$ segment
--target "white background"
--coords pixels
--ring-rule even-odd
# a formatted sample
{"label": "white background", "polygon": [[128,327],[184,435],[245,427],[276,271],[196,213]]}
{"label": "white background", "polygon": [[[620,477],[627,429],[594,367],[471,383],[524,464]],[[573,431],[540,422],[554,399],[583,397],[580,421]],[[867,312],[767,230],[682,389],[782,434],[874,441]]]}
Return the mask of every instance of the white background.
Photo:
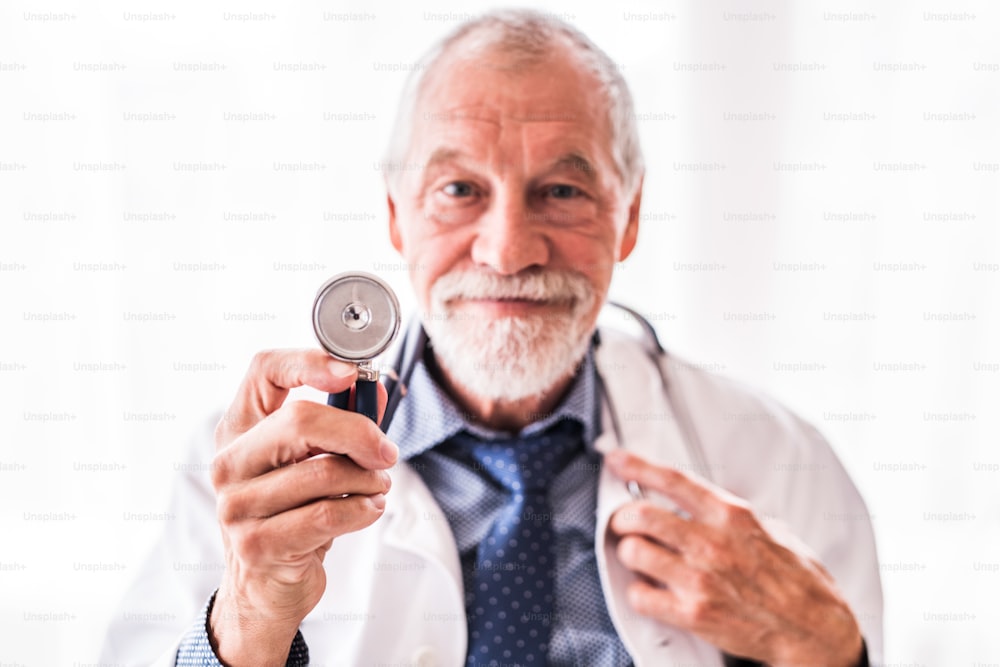
{"label": "white background", "polygon": [[[230,398],[253,351],[266,347],[313,345],[308,312],[315,289],[329,275],[346,268],[376,271],[412,303],[405,274],[387,241],[380,160],[405,72],[431,42],[467,15],[487,8],[468,3],[187,3],[4,3],[0,11],[0,556],[0,664],[44,665],[92,662],[113,607],[163,522],[128,517],[163,512],[188,436]],[[768,390],[818,425],[833,443],[869,504],[879,544],[886,598],[887,661],[893,665],[1000,665],[1000,461],[998,320],[1000,144],[1000,18],[995,2],[671,2],[586,9],[576,2],[542,4],[586,31],[619,65],[634,90],[648,165],[639,249],[618,271],[612,295],[647,313],[672,351]]]}

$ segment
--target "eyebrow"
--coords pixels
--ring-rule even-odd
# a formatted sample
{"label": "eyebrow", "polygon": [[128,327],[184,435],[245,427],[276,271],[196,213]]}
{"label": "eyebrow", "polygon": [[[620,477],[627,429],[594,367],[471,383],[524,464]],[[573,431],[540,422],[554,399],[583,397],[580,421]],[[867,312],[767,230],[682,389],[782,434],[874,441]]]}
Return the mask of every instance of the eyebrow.
{"label": "eyebrow", "polygon": [[[553,160],[545,171],[546,173],[564,170],[570,170],[580,174],[583,179],[591,183],[599,181],[596,168],[590,160],[580,152],[570,151]],[[448,163],[466,161],[472,159],[470,155],[457,148],[441,147],[434,151],[423,166],[424,184],[426,188],[428,177],[435,168]]]}
{"label": "eyebrow", "polygon": [[431,155],[424,166],[426,171],[433,167],[443,163],[455,161],[463,157],[468,157],[459,150],[454,148],[437,148]]}
{"label": "eyebrow", "polygon": [[562,169],[569,169],[582,174],[584,179],[595,183],[598,179],[596,169],[589,159],[577,152],[571,152],[563,155],[555,160],[549,170],[554,171]]}
{"label": "eyebrow", "polygon": [[442,165],[455,162],[459,162],[470,157],[469,155],[456,148],[448,148],[442,147],[436,149],[423,165],[420,189],[420,194],[423,195],[429,186],[434,170]]}

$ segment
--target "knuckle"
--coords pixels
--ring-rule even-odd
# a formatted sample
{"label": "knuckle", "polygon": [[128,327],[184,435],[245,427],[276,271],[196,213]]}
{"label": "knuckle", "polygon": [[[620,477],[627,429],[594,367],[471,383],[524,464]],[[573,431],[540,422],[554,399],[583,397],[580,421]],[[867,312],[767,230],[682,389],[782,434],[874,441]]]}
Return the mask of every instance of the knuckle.
{"label": "knuckle", "polygon": [[333,500],[324,500],[315,504],[316,520],[318,525],[326,532],[340,532],[345,517],[345,513],[342,508],[343,503],[339,503]]}
{"label": "knuckle", "polygon": [[754,527],[757,523],[755,515],[749,505],[744,501],[738,500],[734,500],[726,503],[723,510],[723,517],[726,523],[734,527],[745,528],[749,528]]}
{"label": "knuckle", "polygon": [[722,504],[722,519],[728,524],[732,524],[739,523],[743,518],[744,508],[740,507],[739,503],[728,501]]}
{"label": "knuckle", "polygon": [[249,370],[251,375],[260,375],[265,373],[267,369],[271,368],[274,364],[278,354],[277,350],[271,349],[258,351],[254,354],[250,363]]}
{"label": "knuckle", "polygon": [[266,541],[260,530],[254,527],[239,532],[231,538],[231,543],[233,548],[240,557],[242,559],[252,562],[259,560],[264,551],[264,546]]}
{"label": "knuckle", "polygon": [[344,468],[350,466],[350,460],[344,456],[333,454],[320,456],[318,460],[320,464],[320,473],[325,480],[332,481],[343,474]]}
{"label": "knuckle", "polygon": [[217,493],[217,499],[216,506],[217,516],[221,524],[226,525],[232,524],[238,522],[242,514],[242,501],[235,495],[225,491]]}
{"label": "knuckle", "polygon": [[375,422],[357,413],[346,413],[341,416],[341,428],[345,429],[345,433],[349,433],[351,438],[368,446],[377,446],[385,436]]}
{"label": "knuckle", "polygon": [[684,607],[683,614],[692,627],[703,627],[709,624],[714,615],[715,607],[712,599],[708,593],[700,589],[698,591],[691,594],[687,597],[687,601]]}
{"label": "knuckle", "polygon": [[677,486],[684,478],[680,472],[672,468],[664,467],[658,467],[657,470],[658,483],[664,488],[671,488]]}
{"label": "knuckle", "polygon": [[210,468],[210,476],[213,487],[217,492],[227,484],[231,476],[229,456],[225,449],[214,455]]}
{"label": "knuckle", "polygon": [[230,435],[228,417],[228,413],[224,413],[216,425],[214,431],[214,440],[217,450],[220,450],[229,444],[230,439],[231,441]]}
{"label": "knuckle", "polygon": [[257,421],[253,414],[243,411],[238,411],[235,405],[222,414],[215,430],[215,441],[218,448],[222,448],[226,446],[239,434],[253,427]]}
{"label": "knuckle", "polygon": [[717,571],[721,573],[729,573],[744,570],[742,563],[747,557],[750,552],[744,543],[730,542],[725,542],[715,546],[716,550],[714,556]]}
{"label": "knuckle", "polygon": [[318,521],[323,531],[334,537],[357,529],[373,522],[376,517],[373,511],[374,507],[370,498],[363,496],[351,496],[351,497],[333,500],[326,500],[317,504],[321,506],[318,510],[320,517]]}
{"label": "knuckle", "polygon": [[617,551],[619,559],[624,563],[630,565],[637,565],[642,561],[644,546],[641,538],[634,536],[627,536],[619,543]]}
{"label": "knuckle", "polygon": [[292,401],[284,405],[267,419],[275,419],[276,430],[282,434],[281,439],[288,445],[305,440],[313,414],[310,408],[309,401]]}
{"label": "knuckle", "polygon": [[688,583],[694,594],[693,598],[697,601],[699,600],[703,601],[707,599],[708,593],[713,587],[713,577],[709,572],[702,570],[695,570],[688,576]]}
{"label": "knuckle", "polygon": [[335,484],[340,476],[342,465],[342,461],[336,457],[323,455],[309,461],[308,465],[305,467],[306,473],[310,478],[309,482],[321,487],[329,488]]}
{"label": "knuckle", "polygon": [[311,401],[303,400],[295,400],[285,404],[280,410],[288,421],[290,425],[298,427],[301,424],[310,420],[314,414],[314,407],[316,404]]}
{"label": "knuckle", "polygon": [[722,561],[726,558],[726,549],[716,542],[710,539],[702,540],[697,550],[700,558],[703,562],[710,563],[717,566]]}
{"label": "knuckle", "polygon": [[634,508],[636,521],[641,525],[648,525],[654,523],[658,517],[659,513],[659,509],[649,501],[642,501]]}

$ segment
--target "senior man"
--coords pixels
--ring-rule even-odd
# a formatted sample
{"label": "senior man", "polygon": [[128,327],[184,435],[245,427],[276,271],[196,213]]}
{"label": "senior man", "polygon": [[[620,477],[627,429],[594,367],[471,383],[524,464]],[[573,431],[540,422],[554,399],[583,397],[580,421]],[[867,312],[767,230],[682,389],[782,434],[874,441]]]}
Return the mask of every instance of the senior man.
{"label": "senior man", "polygon": [[[177,520],[172,524],[123,607],[167,620],[156,626],[118,621],[105,644],[107,663],[143,662],[162,652],[164,664],[509,665],[814,665],[851,667],[877,661],[881,648],[881,594],[871,529],[863,502],[819,434],[779,406],[725,380],[646,352],[628,337],[594,332],[616,263],[626,259],[636,244],[644,169],[630,95],[613,62],[581,33],[552,17],[521,11],[491,13],[461,26],[428,54],[408,86],[393,137],[387,174],[389,234],[408,266],[422,316],[401,355],[413,374],[386,436],[362,415],[307,401],[285,402],[289,389],[304,385],[335,393],[353,385],[357,369],[318,350],[265,352],[256,357],[231,407],[217,424],[211,480],[187,474],[175,496]],[[683,444],[682,421],[699,434],[700,460]],[[616,403],[661,419],[627,420],[615,414]],[[690,414],[675,413],[682,396]]]}

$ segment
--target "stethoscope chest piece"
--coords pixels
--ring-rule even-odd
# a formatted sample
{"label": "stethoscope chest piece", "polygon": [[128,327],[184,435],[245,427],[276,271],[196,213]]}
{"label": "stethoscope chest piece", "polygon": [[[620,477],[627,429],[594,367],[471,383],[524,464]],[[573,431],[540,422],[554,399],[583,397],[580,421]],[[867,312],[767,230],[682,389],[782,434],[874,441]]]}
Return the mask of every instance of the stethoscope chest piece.
{"label": "stethoscope chest piece", "polygon": [[[318,290],[313,307],[312,318],[313,328],[320,345],[335,358],[357,364],[359,372],[355,401],[356,411],[366,414],[374,420],[377,416],[377,391],[378,371],[371,367],[371,360],[384,352],[392,343],[399,331],[401,318],[398,300],[391,288],[377,276],[363,272],[344,272],[326,281]],[[348,407],[350,390],[329,395],[327,404],[344,409]]]}
{"label": "stethoscope chest piece", "polygon": [[393,341],[399,331],[401,318],[398,300],[389,286],[378,277],[364,272],[346,272],[337,275],[325,282],[318,290],[313,309],[313,328],[320,343],[330,354],[339,359],[356,363],[369,361],[385,351]]}

